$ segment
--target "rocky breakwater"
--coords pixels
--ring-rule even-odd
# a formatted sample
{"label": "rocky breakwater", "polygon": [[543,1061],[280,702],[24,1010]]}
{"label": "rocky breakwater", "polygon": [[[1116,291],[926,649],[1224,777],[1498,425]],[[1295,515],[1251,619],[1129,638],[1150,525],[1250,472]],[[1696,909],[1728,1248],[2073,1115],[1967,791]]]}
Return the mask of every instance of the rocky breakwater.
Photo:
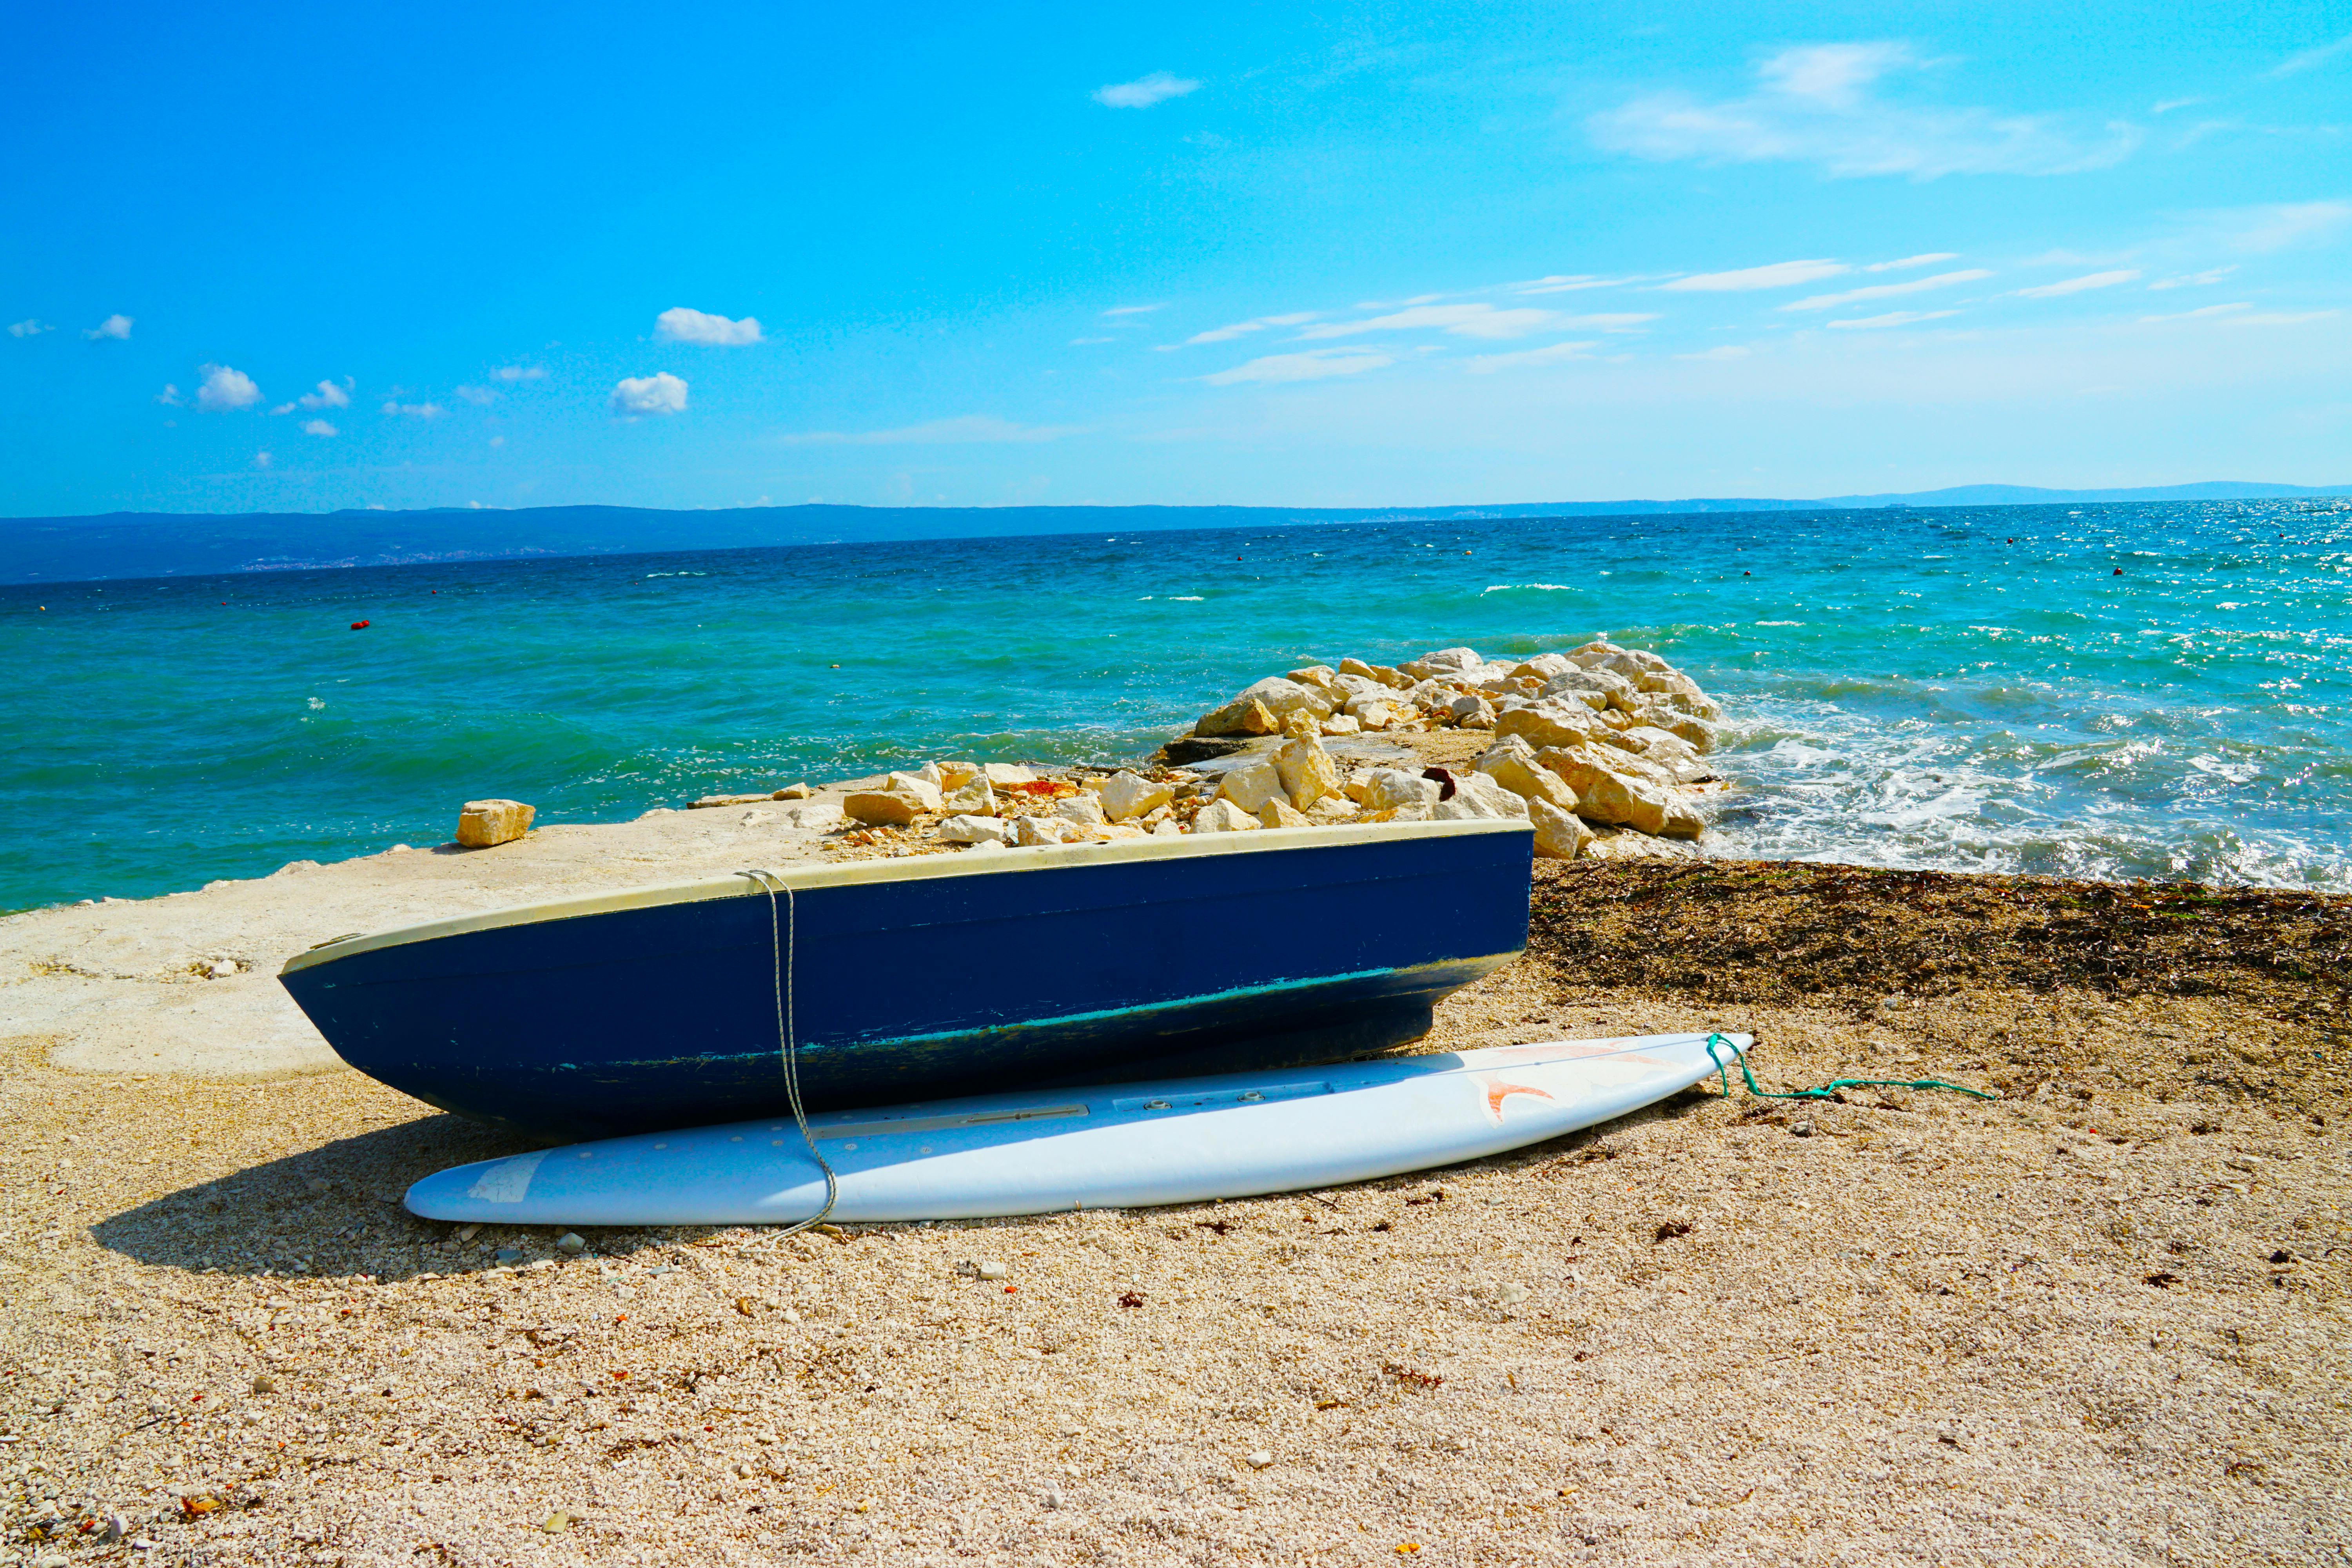
{"label": "rocky breakwater", "polygon": [[[800,809],[846,817],[827,841],[838,853],[900,855],[1351,823],[1514,817],[1532,823],[1538,852],[1552,857],[1696,856],[1705,796],[1724,787],[1701,759],[1714,747],[1719,710],[1696,683],[1655,655],[1602,641],[1528,660],[1488,660],[1468,647],[1442,649],[1394,668],[1352,658],[1306,667],[1255,683],[1139,769],[1049,768],[945,759],[852,785]],[[750,804],[760,796],[726,796],[710,804]]]}
{"label": "rocky breakwater", "polygon": [[[1213,826],[1236,826],[1238,815],[1267,821],[1278,792],[1299,820],[1402,820],[1509,815],[1534,822],[1539,852],[1562,858],[1591,855],[1693,855],[1706,824],[1700,805],[1725,785],[1702,759],[1714,749],[1721,710],[1695,680],[1655,654],[1603,640],[1526,660],[1489,660],[1467,647],[1441,649],[1395,668],[1349,658],[1259,680],[1196,722],[1193,740],[1172,744],[1163,755],[1179,763],[1223,752],[1230,760],[1218,790],[1234,808],[1212,818]],[[1322,742],[1349,750],[1352,738],[1375,735],[1402,755],[1392,764],[1348,767],[1332,762]],[[1272,787],[1288,773],[1306,774],[1310,748],[1341,776],[1337,789]],[[1430,743],[1447,731],[1461,731],[1449,745]]]}

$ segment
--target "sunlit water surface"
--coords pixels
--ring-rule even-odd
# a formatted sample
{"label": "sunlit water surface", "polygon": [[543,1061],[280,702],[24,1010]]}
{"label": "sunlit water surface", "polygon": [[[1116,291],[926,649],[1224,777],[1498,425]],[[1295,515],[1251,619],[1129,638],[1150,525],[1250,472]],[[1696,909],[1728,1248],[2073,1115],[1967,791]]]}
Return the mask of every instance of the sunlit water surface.
{"label": "sunlit water surface", "polygon": [[590,557],[0,589],[0,909],[166,891],[449,836],[459,802],[489,795],[533,801],[543,822],[610,821],[699,795],[866,772],[931,756],[1132,760],[1252,678],[1347,653],[1389,660],[1461,642],[1500,656],[1571,647],[1599,633],[1667,655],[1717,695],[1730,717],[1717,766],[1739,784],[1717,826],[1734,853],[1900,866],[2210,879],[2352,890],[2345,824],[2352,820],[2352,512],[2330,502],[2231,502],[1422,523]]}

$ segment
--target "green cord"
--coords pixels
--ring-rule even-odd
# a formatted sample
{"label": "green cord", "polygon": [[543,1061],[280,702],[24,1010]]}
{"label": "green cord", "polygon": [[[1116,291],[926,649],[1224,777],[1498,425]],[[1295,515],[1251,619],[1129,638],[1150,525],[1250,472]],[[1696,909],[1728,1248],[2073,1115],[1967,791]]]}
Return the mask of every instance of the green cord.
{"label": "green cord", "polygon": [[1828,1100],[1843,1088],[1878,1087],[1948,1090],[1991,1101],[2000,1096],[1936,1079],[1894,1080],[1840,1079],[1822,1087],[1785,1092],[1765,1091],[1755,1079],[1745,1053],[1718,1032],[1709,1036],[1705,1047],[1717,1068],[1724,1099],[1730,1098],[1727,1066],[1717,1053],[1717,1044],[1732,1051],[1741,1068],[1748,1091],[1757,1098],[1811,1100]]}

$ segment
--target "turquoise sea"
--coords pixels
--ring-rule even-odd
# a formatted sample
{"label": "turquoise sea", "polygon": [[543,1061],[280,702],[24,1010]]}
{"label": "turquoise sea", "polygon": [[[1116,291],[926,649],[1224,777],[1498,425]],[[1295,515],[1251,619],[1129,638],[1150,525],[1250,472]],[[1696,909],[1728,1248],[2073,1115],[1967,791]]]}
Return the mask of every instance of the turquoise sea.
{"label": "turquoise sea", "polygon": [[1899,866],[2207,879],[2352,890],[2352,508],[2339,501],[2240,501],[1389,523],[503,561],[0,588],[0,909],[161,892],[448,837],[464,799],[501,795],[535,802],[542,822],[611,821],[706,794],[849,774],[927,757],[1134,759],[1252,678],[1347,653],[1387,660],[1455,643],[1516,656],[1577,646],[1602,630],[1688,668],[1729,712],[1720,769],[1739,783],[1717,826],[1738,853]]}

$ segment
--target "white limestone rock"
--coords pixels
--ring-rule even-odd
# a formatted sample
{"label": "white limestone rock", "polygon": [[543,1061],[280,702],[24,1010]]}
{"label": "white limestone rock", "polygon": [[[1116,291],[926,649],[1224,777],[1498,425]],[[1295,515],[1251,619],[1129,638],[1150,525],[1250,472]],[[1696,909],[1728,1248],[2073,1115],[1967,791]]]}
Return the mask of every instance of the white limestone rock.
{"label": "white limestone rock", "polygon": [[1314,689],[1281,677],[1270,677],[1254,683],[1237,696],[1236,700],[1255,700],[1279,721],[1304,709],[1318,719],[1328,715],[1336,707],[1331,699]]}
{"label": "white limestone rock", "polygon": [[1279,770],[1273,757],[1261,757],[1227,772],[1221,782],[1218,793],[1221,798],[1229,800],[1254,818],[1269,799],[1286,795]]}
{"label": "white limestone rock", "polygon": [[1484,807],[1478,815],[1524,819],[1529,816],[1528,798],[1508,788],[1492,774],[1478,769],[1454,769],[1456,798],[1473,798]]}
{"label": "white limestone rock", "polygon": [[1349,794],[1370,812],[1392,811],[1408,807],[1433,807],[1438,802],[1443,790],[1437,782],[1401,769],[1382,768],[1369,770],[1359,776],[1362,794],[1359,796],[1352,788]]}
{"label": "white limestone rock", "polygon": [[1341,659],[1339,668],[1339,673],[1367,679],[1389,687],[1402,689],[1412,684],[1411,679],[1396,668],[1378,665],[1351,657]]}
{"label": "white limestone rock", "polygon": [[1491,779],[1500,788],[1529,801],[1541,800],[1561,812],[1574,813],[1579,807],[1579,796],[1559,774],[1543,765],[1524,748],[1496,748],[1480,757],[1475,764],[1479,774]]}
{"label": "white limestone rock", "polygon": [[1108,820],[1099,797],[1090,793],[1082,794],[1057,801],[1052,808],[1052,815],[1071,822],[1088,826],[1101,826]]}
{"label": "white limestone rock", "polygon": [[953,814],[994,816],[1000,808],[992,786],[985,774],[975,768],[959,787],[954,787],[945,795],[941,810]]}
{"label": "white limestone rock", "polygon": [[849,819],[873,826],[906,826],[913,824],[928,807],[921,799],[908,792],[890,790],[867,790],[849,793],[842,799],[842,809]]}
{"label": "white limestone rock", "polygon": [[[939,812],[945,799],[937,777],[926,777],[923,773],[892,772],[887,775],[884,791],[909,795],[920,802],[924,811]],[[934,773],[936,769],[926,769]]]}
{"label": "white limestone rock", "polygon": [[1202,736],[1218,736],[1240,734],[1260,735],[1276,733],[1280,728],[1280,718],[1254,697],[1244,695],[1203,715],[1195,723],[1194,733]]}
{"label": "white limestone rock", "polygon": [[1546,679],[1539,692],[1544,698],[1573,698],[1594,709],[1612,708],[1630,712],[1635,705],[1640,692],[1632,681],[1614,670],[1607,668],[1571,668]]}
{"label": "white limestone rock", "polygon": [[1538,856],[1572,860],[1587,853],[1594,837],[1592,830],[1576,816],[1561,811],[1544,801],[1529,801],[1529,816],[1535,829],[1535,848]]}
{"label": "white limestone rock", "polygon": [[1308,818],[1290,805],[1288,801],[1278,796],[1267,801],[1257,814],[1260,826],[1265,828],[1312,826]]}
{"label": "white limestone rock", "polygon": [[981,771],[992,785],[1000,788],[1013,785],[1026,784],[1035,782],[1035,776],[1032,771],[1021,765],[1005,763],[986,763]]}
{"label": "white limestone rock", "polygon": [[1292,738],[1275,754],[1274,763],[1285,795],[1292,805],[1302,811],[1312,807],[1320,799],[1340,792],[1341,783],[1338,767],[1321,743],[1316,731],[1295,720]]}
{"label": "white limestone rock", "polygon": [[1171,785],[1146,779],[1131,771],[1121,770],[1104,782],[1100,793],[1101,808],[1111,822],[1123,822],[1145,816],[1168,805],[1173,797]]}
{"label": "white limestone rock", "polygon": [[1493,730],[1497,716],[1486,697],[1476,692],[1456,694],[1441,710],[1449,721],[1459,728],[1484,731]]}
{"label": "white limestone rock", "polygon": [[520,839],[529,833],[535,816],[535,806],[521,802],[500,797],[466,802],[462,807],[457,832],[457,842],[468,847],[488,847]]}
{"label": "white limestone rock", "polygon": [[949,817],[940,825],[939,836],[944,842],[972,845],[986,844],[1006,845],[1013,841],[1014,824],[991,816],[967,815]]}
{"label": "white limestone rock", "polygon": [[1498,707],[1495,733],[1499,737],[1514,735],[1524,737],[1533,747],[1581,744],[1607,729],[1603,718],[1580,702],[1559,700],[1548,700],[1523,706]]}
{"label": "white limestone rock", "polygon": [[1418,679],[1443,672],[1454,673],[1482,667],[1486,661],[1474,649],[1465,647],[1454,647],[1427,653],[1409,664],[1398,667],[1402,672]]}
{"label": "white limestone rock", "polygon": [[1662,837],[1696,838],[1705,824],[1692,805],[1665,786],[1608,766],[1588,748],[1545,756],[1546,764],[1573,789],[1578,798],[1577,814],[1598,822],[1632,827]]}
{"label": "white limestone rock", "polygon": [[1700,760],[1696,749],[1677,734],[1653,726],[1640,725],[1623,731],[1621,739],[1637,743],[1639,753],[1644,760],[1664,771],[1676,784],[1688,784],[1711,775],[1711,771]]}
{"label": "white limestone rock", "polygon": [[1263,826],[1256,816],[1228,798],[1221,798],[1213,802],[1197,815],[1192,825],[1192,832],[1198,833],[1259,830]]}
{"label": "white limestone rock", "polygon": [[1053,844],[1088,841],[1095,834],[1086,826],[1054,815],[1012,818],[1013,836],[1011,841],[1014,847],[1033,847]]}

